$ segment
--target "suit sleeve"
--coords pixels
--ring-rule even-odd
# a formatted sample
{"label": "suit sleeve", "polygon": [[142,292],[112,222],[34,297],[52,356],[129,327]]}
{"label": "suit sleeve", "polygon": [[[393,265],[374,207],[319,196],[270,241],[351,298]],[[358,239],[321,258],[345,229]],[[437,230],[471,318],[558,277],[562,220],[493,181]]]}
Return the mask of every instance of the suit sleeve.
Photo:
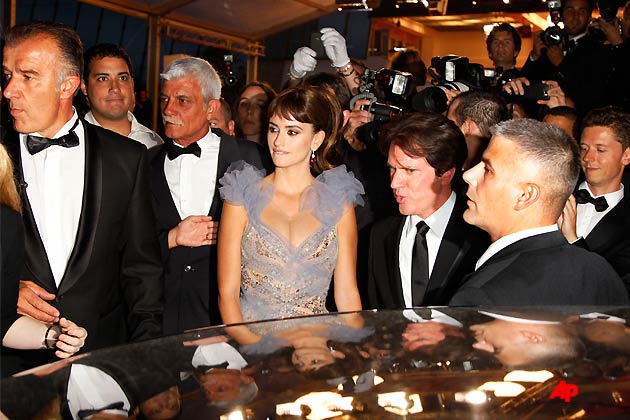
{"label": "suit sleeve", "polygon": [[128,311],[127,317],[131,341],[137,341],[162,336],[163,286],[160,253],[152,209],[148,177],[147,151],[143,150],[139,160],[125,224],[125,238],[121,261],[121,283]]}
{"label": "suit sleeve", "polygon": [[464,287],[457,292],[450,301],[448,306],[479,306],[484,305],[489,306],[495,304],[491,298],[486,292],[479,288],[468,287]]}

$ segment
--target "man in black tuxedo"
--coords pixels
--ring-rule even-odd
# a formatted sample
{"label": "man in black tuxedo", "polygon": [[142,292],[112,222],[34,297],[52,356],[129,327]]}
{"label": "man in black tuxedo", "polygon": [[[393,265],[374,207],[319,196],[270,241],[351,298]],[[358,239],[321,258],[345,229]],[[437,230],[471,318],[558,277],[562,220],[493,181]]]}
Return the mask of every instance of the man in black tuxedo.
{"label": "man in black tuxedo", "polygon": [[[371,232],[368,286],[369,307],[381,309],[398,309],[415,306],[442,305],[447,304],[464,276],[473,271],[475,262],[490,243],[485,232],[464,222],[462,215],[466,207],[464,199],[452,190],[453,180],[460,176],[460,171],[467,154],[464,136],[454,123],[440,115],[432,113],[412,113],[396,123],[388,133],[389,150],[388,155],[392,189],[402,215],[391,217],[375,224]],[[417,235],[419,223],[429,230]]]}
{"label": "man in black tuxedo", "polygon": [[493,135],[480,163],[463,174],[468,187],[468,208],[464,214],[464,219],[488,232],[493,242],[476,264],[476,270],[452,298],[450,305],[585,305],[628,304],[628,296],[620,279],[613,269],[601,256],[569,244],[560,231],[556,223],[576,183],[579,171],[579,155],[576,143],[561,129],[535,120],[524,119],[501,122],[491,130]]}
{"label": "man in black tuxedo", "polygon": [[[22,191],[25,232],[25,263],[22,270],[17,312],[45,322],[56,322],[62,315],[71,319],[88,330],[85,350],[161,336],[162,290],[159,251],[151,209],[146,150],[142,145],[112,132],[91,125],[78,118],[71,99],[80,85],[83,59],[81,42],[76,32],[62,24],[34,22],[16,26],[7,33],[2,69],[8,81],[3,94],[8,100],[15,131],[6,136],[5,143],[15,163],[17,179]],[[40,350],[17,355],[24,364],[16,368],[23,368],[48,361],[52,355]]]}
{"label": "man in black tuxedo", "polygon": [[589,111],[582,124],[582,134],[580,140],[582,169],[586,178],[567,202],[559,222],[562,232],[570,243],[600,254],[610,263],[624,281],[626,289],[630,291],[630,197],[625,195],[625,189],[622,179],[626,167],[630,162],[630,113],[614,107],[607,107]]}
{"label": "man in black tuxedo", "polygon": [[219,324],[216,246],[218,226],[222,208],[218,185],[229,164],[235,161],[244,160],[259,168],[270,168],[270,162],[265,159],[260,146],[255,143],[236,139],[215,128],[210,129],[210,121],[220,109],[221,80],[214,68],[205,60],[189,57],[172,62],[162,75],[160,104],[166,135],[169,139],[165,144],[151,149],[151,184],[154,211],[157,219],[165,281],[164,333],[169,334],[189,329]]}

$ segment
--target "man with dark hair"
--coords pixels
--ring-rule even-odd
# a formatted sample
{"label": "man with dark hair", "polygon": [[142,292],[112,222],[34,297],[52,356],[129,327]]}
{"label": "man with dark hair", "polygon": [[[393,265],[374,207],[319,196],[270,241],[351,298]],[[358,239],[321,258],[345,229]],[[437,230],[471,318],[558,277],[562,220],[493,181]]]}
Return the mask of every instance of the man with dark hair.
{"label": "man with dark hair", "polygon": [[138,122],[131,111],[134,99],[134,82],[130,57],[125,50],[115,44],[98,44],[85,51],[84,64],[85,71],[81,88],[91,109],[85,116],[86,121],[105,128],[140,142],[148,148],[163,143],[162,139],[154,132]]}
{"label": "man with dark hair", "polygon": [[569,242],[603,256],[613,267],[624,281],[627,288],[630,292],[630,216],[630,198],[625,195],[625,188],[622,179],[625,169],[630,162],[630,113],[614,107],[607,107],[594,110],[588,113],[583,122],[583,128],[580,140],[582,170],[585,175],[585,179],[567,202],[559,223],[563,233]]}
{"label": "man with dark hair", "polygon": [[[72,99],[80,84],[83,61],[81,41],[75,31],[60,23],[32,22],[16,26],[7,32],[3,58],[3,73],[8,81],[3,92],[8,101],[16,132],[7,134],[5,145],[14,160],[22,195],[26,242],[26,259],[22,272],[17,312],[48,323],[56,322],[61,315],[71,318],[89,331],[84,350],[160,336],[162,308],[162,270],[150,198],[145,148],[137,143],[110,131],[88,124],[79,119],[72,105]],[[38,351],[22,357],[19,369],[49,361],[51,354]]]}
{"label": "man with dark hair", "polygon": [[371,232],[370,245],[368,287],[369,307],[381,309],[397,309],[415,306],[440,305],[447,304],[465,274],[472,272],[475,262],[488,245],[487,236],[480,230],[465,223],[461,217],[465,207],[464,199],[453,191],[451,183],[459,174],[466,155],[465,141],[461,132],[452,122],[440,115],[426,112],[409,114],[393,125],[386,135],[389,143],[388,161],[392,189],[402,216],[394,216],[375,224]]}
{"label": "man with dark hair", "polygon": [[232,162],[242,160],[262,169],[270,167],[270,162],[257,143],[235,139],[221,130],[211,127],[211,120],[221,112],[221,79],[213,67],[204,59],[189,57],[173,61],[161,75],[160,108],[168,140],[162,145],[151,150],[151,187],[165,276],[164,333],[171,334],[190,329],[219,324],[216,243],[222,204],[219,193],[218,182]]}
{"label": "man with dark hair", "polygon": [[490,92],[480,91],[468,91],[462,93],[454,98],[449,105],[447,112],[447,117],[459,127],[465,136],[468,153],[462,169],[466,170],[474,166],[478,163],[490,137],[490,127],[500,122],[508,119],[508,113],[506,105],[497,95]]}
{"label": "man with dark hair", "polygon": [[411,73],[416,87],[421,87],[425,85],[427,69],[425,64],[422,59],[419,50],[412,48],[408,48],[394,54],[390,60],[389,69]]}
{"label": "man with dark hair", "polygon": [[558,107],[549,108],[541,120],[544,122],[553,125],[561,129],[574,139],[577,139],[579,135],[580,124],[578,115],[574,108],[567,106],[556,106]]}
{"label": "man with dark hair", "polygon": [[521,37],[514,27],[509,24],[504,22],[493,27],[486,40],[486,44],[489,58],[492,60],[496,69],[500,68],[504,71],[514,69],[516,64],[516,60],[521,48]]}
{"label": "man with dark hair", "polygon": [[464,214],[464,220],[488,232],[493,242],[476,264],[476,270],[451,299],[450,305],[565,305],[628,304],[628,296],[620,279],[613,269],[601,256],[567,243],[556,223],[576,183],[579,171],[579,155],[577,145],[566,133],[556,127],[534,120],[522,119],[502,122],[490,129],[493,135],[480,163],[466,172],[463,177],[468,185],[468,208]]}
{"label": "man with dark hair", "polygon": [[611,68],[610,54],[606,46],[596,37],[586,32],[590,22],[593,9],[593,0],[563,0],[561,14],[567,40],[555,45],[544,45],[543,40],[543,32],[537,32],[534,36],[533,48],[522,70],[523,75],[531,82],[541,82],[547,80],[553,80],[558,82],[567,96],[574,101],[579,115],[583,116],[588,110],[609,104],[613,93],[607,86],[607,75],[603,74],[601,70]]}

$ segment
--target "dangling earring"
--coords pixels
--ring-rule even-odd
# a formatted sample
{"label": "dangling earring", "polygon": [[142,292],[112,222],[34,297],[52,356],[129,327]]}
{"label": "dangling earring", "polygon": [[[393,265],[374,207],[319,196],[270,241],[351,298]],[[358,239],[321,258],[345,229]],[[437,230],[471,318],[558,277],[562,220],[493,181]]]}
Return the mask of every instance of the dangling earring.
{"label": "dangling earring", "polygon": [[311,157],[310,161],[311,165],[314,165],[316,161],[315,150],[312,150]]}

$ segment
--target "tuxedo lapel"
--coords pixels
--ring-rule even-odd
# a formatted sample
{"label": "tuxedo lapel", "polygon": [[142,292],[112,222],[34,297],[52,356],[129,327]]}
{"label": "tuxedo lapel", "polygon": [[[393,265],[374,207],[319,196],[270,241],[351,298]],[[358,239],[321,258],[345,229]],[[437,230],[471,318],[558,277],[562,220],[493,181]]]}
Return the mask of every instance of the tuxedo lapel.
{"label": "tuxedo lapel", "polygon": [[386,253],[386,262],[389,272],[387,277],[389,281],[389,289],[392,295],[392,299],[398,307],[402,308],[405,307],[399,263],[399,245],[405,221],[405,217],[401,217],[396,219],[398,220],[398,226],[394,229],[390,230],[384,240],[384,249]]}
{"label": "tuxedo lapel", "polygon": [[220,142],[220,146],[218,158],[217,169],[214,194],[211,207],[210,208],[209,215],[216,219],[219,219],[222,206],[219,190],[220,185],[219,180],[227,170],[228,166],[233,162],[235,156],[239,155],[237,146],[234,140],[219,130],[217,131],[213,130],[213,133],[218,135],[221,137]]}
{"label": "tuxedo lapel", "polygon": [[462,199],[458,196],[439,247],[438,251],[425,296],[432,290],[441,288],[449,279],[452,273],[456,271],[463,257],[471,246],[464,236],[463,221],[462,217],[464,209],[462,206]]}
{"label": "tuxedo lapel", "polygon": [[506,260],[510,260],[523,252],[531,252],[539,249],[559,246],[568,243],[560,231],[552,231],[554,232],[545,233],[522,239],[504,248],[494,255],[475,271],[478,273],[490,265]]}
{"label": "tuxedo lapel", "polygon": [[602,218],[584,240],[585,240],[590,251],[599,252],[608,248],[616,242],[620,233],[625,234],[627,229],[621,229],[626,223],[626,219],[630,210],[627,197],[625,195],[622,200]]}
{"label": "tuxedo lapel", "polygon": [[165,220],[167,226],[176,226],[181,220],[179,213],[171,195],[170,191],[164,170],[164,164],[166,157],[166,150],[165,146],[159,146],[162,148],[152,160],[150,170],[151,172],[150,181],[152,185],[152,192],[158,205],[157,211]]}
{"label": "tuxedo lapel", "polygon": [[83,197],[80,217],[74,246],[69,258],[67,266],[59,286],[59,292],[64,293],[73,286],[86,270],[92,257],[96,233],[101,207],[103,188],[103,165],[100,148],[100,140],[90,124],[81,121],[83,125],[85,136],[85,163]]}
{"label": "tuxedo lapel", "polygon": [[19,134],[11,129],[7,135],[4,144],[14,164],[14,174],[18,188],[22,201],[22,216],[24,224],[25,257],[25,265],[30,274],[42,284],[47,286],[47,290],[56,292],[57,288],[50,266],[43,242],[41,239],[28,197],[26,190],[28,186],[24,180],[21,159]]}

